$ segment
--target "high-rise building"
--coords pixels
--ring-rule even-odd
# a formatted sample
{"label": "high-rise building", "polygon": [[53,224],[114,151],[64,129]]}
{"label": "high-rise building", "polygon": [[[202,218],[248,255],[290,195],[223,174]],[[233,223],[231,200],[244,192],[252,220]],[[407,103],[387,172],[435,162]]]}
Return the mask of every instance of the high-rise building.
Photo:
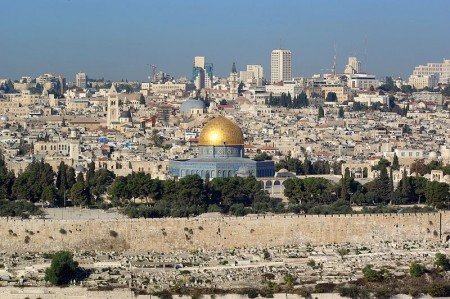
{"label": "high-rise building", "polygon": [[86,88],[87,86],[87,81],[88,77],[87,77],[86,73],[81,72],[76,74],[76,86],[79,88]]}
{"label": "high-rise building", "polygon": [[192,80],[197,89],[210,88],[212,88],[213,78],[213,64],[211,63],[205,63],[205,57],[201,56],[196,56],[194,59],[193,74],[193,78]]}
{"label": "high-rise building", "polygon": [[438,79],[438,83],[445,84],[446,84],[450,83],[450,59],[444,59],[442,63],[429,63],[426,65],[420,65],[416,67],[415,68],[412,75],[415,76],[419,77],[435,75]]}
{"label": "high-rise building", "polygon": [[273,50],[271,54],[271,83],[275,83],[283,81],[288,81],[292,80],[292,55],[290,50],[284,50],[278,49],[280,50]]}
{"label": "high-rise building", "polygon": [[348,58],[348,63],[345,68],[344,73],[347,74],[356,74],[361,73],[361,63],[358,59],[357,61],[357,57],[352,56]]}

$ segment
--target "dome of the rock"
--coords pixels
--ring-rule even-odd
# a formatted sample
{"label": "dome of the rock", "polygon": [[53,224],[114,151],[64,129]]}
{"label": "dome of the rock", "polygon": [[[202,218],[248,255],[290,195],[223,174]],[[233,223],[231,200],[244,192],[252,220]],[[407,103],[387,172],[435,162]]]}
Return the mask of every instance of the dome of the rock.
{"label": "dome of the rock", "polygon": [[235,123],[227,118],[222,116],[219,116],[215,118],[210,120],[203,129],[200,134],[199,141],[199,146],[223,146],[244,145],[244,138],[241,130],[239,126]]}

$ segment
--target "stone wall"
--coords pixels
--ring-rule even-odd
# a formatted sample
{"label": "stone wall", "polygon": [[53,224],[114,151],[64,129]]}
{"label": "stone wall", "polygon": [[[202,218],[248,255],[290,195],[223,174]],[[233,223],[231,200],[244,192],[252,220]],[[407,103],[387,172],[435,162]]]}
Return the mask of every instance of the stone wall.
{"label": "stone wall", "polygon": [[120,251],[124,250],[165,252],[180,250],[211,249],[227,249],[235,247],[258,247],[263,248],[275,246],[300,244],[353,243],[374,243],[412,240],[423,241],[444,241],[450,236],[450,212],[439,213],[348,215],[321,216],[305,215],[290,215],[202,218],[127,219],[107,220],[98,219],[86,220],[34,220],[0,219],[0,251],[17,252],[54,251],[63,249],[74,250],[109,250]]}

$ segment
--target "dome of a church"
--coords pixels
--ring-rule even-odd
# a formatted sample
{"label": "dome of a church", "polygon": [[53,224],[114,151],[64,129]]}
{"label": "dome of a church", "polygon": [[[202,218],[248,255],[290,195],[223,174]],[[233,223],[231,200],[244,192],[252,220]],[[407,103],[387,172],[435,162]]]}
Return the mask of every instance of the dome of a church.
{"label": "dome of a church", "polygon": [[127,111],[122,111],[119,117],[120,118],[131,118],[132,116],[130,111],[126,110]]}
{"label": "dome of a church", "polygon": [[182,103],[180,107],[180,112],[183,113],[188,114],[192,113],[192,109],[205,109],[206,107],[204,102],[203,101],[190,98],[189,99]]}
{"label": "dome of a church", "polygon": [[239,126],[235,123],[227,118],[222,116],[219,116],[215,118],[210,120],[203,129],[200,134],[199,141],[199,146],[221,146],[244,145],[244,139],[243,134]]}

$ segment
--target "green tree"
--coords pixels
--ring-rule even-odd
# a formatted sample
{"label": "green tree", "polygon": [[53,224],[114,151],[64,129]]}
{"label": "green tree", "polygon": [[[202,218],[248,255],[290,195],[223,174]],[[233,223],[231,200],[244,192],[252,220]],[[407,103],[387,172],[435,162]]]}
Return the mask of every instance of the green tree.
{"label": "green tree", "polygon": [[92,181],[91,191],[94,196],[99,200],[100,196],[106,192],[108,187],[113,183],[116,176],[113,172],[107,169],[102,168],[96,171]]}
{"label": "green tree", "polygon": [[70,191],[71,200],[74,205],[86,206],[90,204],[91,196],[89,188],[85,186],[84,182],[80,181],[73,185]]}
{"label": "green tree", "polygon": [[428,168],[423,159],[416,159],[411,165],[410,172],[416,174],[416,176],[422,176],[429,172]]}
{"label": "green tree", "polygon": [[145,105],[146,103],[146,102],[145,98],[143,94],[140,95],[139,104],[141,105]]}
{"label": "green tree", "polygon": [[400,168],[398,157],[394,152],[394,157],[393,159],[392,166],[391,166],[393,170],[399,170]]}
{"label": "green tree", "polygon": [[41,199],[43,202],[54,203],[58,201],[57,189],[56,188],[54,185],[48,185],[50,186],[45,186],[41,195],[42,198]]}
{"label": "green tree", "polygon": [[428,206],[429,205],[436,208],[443,208],[445,204],[445,202],[449,197],[449,186],[448,184],[435,181],[432,181],[427,184],[425,192],[425,195]]}
{"label": "green tree", "polygon": [[73,260],[73,256],[70,252],[64,251],[60,251],[53,254],[51,263],[50,267],[46,269],[45,274],[45,280],[49,282],[54,285],[63,285],[68,284],[71,280],[75,279],[76,271],[78,267],[78,262]]}
{"label": "green tree", "polygon": [[338,113],[338,117],[340,118],[344,118],[344,109],[341,107],[340,106]]}
{"label": "green tree", "polygon": [[322,106],[319,106],[318,111],[318,117],[319,119],[324,117],[324,110]]}
{"label": "green tree", "polygon": [[371,184],[369,190],[370,191],[374,192],[376,196],[376,202],[382,203],[384,202],[385,203],[389,201],[389,195],[391,191],[391,184],[390,179],[387,173],[387,169],[385,165],[381,165],[380,174],[378,177],[368,184],[372,183]]}
{"label": "green tree", "polygon": [[85,183],[87,187],[88,185],[89,187],[94,185],[95,167],[95,162],[93,161],[88,164],[88,169],[86,173],[86,179]]}
{"label": "green tree", "polygon": [[19,175],[14,181],[12,188],[13,195],[18,199],[28,200],[32,202],[38,202],[42,197],[42,193],[45,187],[48,186],[54,185],[54,173],[51,166],[43,161],[44,160],[39,161],[33,160],[26,168],[24,172]]}
{"label": "green tree", "polygon": [[82,171],[78,172],[78,173],[76,177],[76,182],[83,182],[81,183],[85,184],[85,180],[84,175]]}

